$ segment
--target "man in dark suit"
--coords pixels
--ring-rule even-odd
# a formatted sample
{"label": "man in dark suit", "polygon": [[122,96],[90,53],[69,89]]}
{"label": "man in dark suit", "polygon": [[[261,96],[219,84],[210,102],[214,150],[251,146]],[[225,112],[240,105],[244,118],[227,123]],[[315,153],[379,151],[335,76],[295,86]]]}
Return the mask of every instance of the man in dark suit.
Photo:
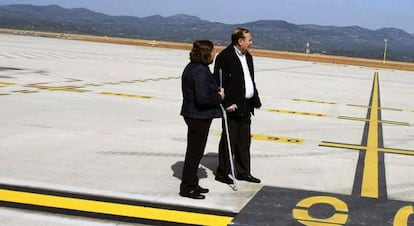
{"label": "man in dark suit", "polygon": [[[223,105],[227,112],[228,120],[230,142],[235,162],[236,179],[260,184],[260,180],[251,175],[250,160],[251,128],[251,115],[254,114],[254,108],[261,108],[261,103],[255,83],[254,76],[253,58],[249,52],[252,42],[252,37],[249,30],[242,28],[238,28],[231,33],[232,44],[227,47],[217,55],[214,68],[214,74],[219,82],[220,69],[222,73],[222,85],[224,89],[225,97],[223,101]],[[226,133],[224,128],[223,130],[219,146],[219,163],[216,174],[215,180],[228,184],[232,184],[233,180],[228,176],[230,173],[230,162],[227,147]]]}

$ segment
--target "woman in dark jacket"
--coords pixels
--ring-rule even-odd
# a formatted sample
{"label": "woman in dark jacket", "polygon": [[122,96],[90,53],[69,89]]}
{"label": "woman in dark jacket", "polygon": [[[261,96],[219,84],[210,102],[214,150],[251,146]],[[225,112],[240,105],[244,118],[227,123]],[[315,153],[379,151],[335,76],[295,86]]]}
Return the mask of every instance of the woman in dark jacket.
{"label": "woman in dark jacket", "polygon": [[206,193],[210,190],[199,186],[197,173],[201,158],[202,158],[206,144],[209,130],[213,118],[217,118],[221,117],[219,105],[224,98],[224,92],[220,90],[208,66],[213,62],[216,52],[214,48],[214,44],[208,40],[201,40],[193,42],[193,47],[190,53],[190,62],[185,68],[182,75],[182,88],[183,100],[181,113],[188,127],[187,138],[187,147],[182,176],[182,181],[180,187],[180,196],[196,199],[203,199],[206,197],[201,193]]}

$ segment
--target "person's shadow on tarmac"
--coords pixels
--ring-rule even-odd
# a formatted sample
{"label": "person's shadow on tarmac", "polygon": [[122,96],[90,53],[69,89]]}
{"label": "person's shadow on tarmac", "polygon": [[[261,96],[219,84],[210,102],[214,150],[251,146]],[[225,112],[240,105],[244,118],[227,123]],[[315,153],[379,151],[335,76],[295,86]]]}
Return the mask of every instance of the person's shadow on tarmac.
{"label": "person's shadow on tarmac", "polygon": [[[218,154],[216,153],[206,153],[201,160],[200,165],[204,167],[198,167],[198,176],[200,179],[205,178],[207,178],[207,173],[206,169],[208,169],[212,171],[214,175],[218,164]],[[179,179],[180,181],[182,178],[182,173],[184,161],[179,161],[177,162],[171,166],[172,172],[173,170],[173,176]]]}

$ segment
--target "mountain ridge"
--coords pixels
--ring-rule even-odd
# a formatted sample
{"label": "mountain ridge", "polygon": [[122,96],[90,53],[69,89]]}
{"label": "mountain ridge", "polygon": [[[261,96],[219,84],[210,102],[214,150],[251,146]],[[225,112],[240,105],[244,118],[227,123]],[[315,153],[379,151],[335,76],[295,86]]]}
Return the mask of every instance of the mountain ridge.
{"label": "mountain ridge", "polygon": [[10,5],[0,6],[0,27],[4,28],[45,31],[68,33],[143,39],[181,42],[190,43],[197,39],[209,39],[218,45],[230,45],[230,34],[235,27],[246,27],[252,31],[254,40],[253,48],[304,53],[309,42],[310,53],[366,58],[371,59],[383,59],[385,39],[388,39],[387,60],[391,60],[407,62],[414,62],[414,35],[408,33],[403,30],[395,28],[384,28],[372,30],[357,26],[340,27],[336,26],[324,26],[309,24],[299,25],[280,20],[261,20],[238,24],[228,24],[204,20],[196,16],[181,14],[165,17],[158,15],[144,17],[124,16],[112,16],[82,8],[65,9],[57,5],[39,6],[17,4],[19,5]]}

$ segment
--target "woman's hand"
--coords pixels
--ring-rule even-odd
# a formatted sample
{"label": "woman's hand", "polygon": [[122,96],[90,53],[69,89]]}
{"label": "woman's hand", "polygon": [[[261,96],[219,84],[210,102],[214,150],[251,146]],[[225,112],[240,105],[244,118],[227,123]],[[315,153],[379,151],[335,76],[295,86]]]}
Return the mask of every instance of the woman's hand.
{"label": "woman's hand", "polygon": [[224,90],[224,89],[221,88],[219,92],[218,93],[220,96],[222,101],[225,97]]}

